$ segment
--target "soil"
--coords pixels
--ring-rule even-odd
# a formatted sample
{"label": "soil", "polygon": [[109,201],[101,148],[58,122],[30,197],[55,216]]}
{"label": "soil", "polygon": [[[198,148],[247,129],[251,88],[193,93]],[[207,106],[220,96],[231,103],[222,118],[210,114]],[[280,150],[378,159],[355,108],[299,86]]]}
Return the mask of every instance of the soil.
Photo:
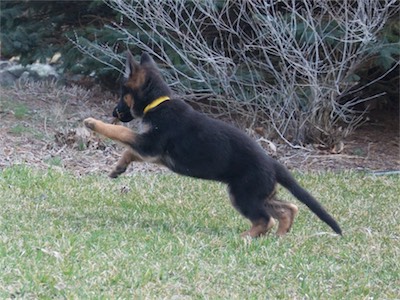
{"label": "soil", "polygon": [[[68,171],[78,175],[93,173],[98,174],[107,174],[119,158],[124,148],[109,140],[105,140],[86,130],[82,125],[82,120],[90,116],[108,122],[112,121],[111,112],[117,100],[115,96],[97,89],[88,91],[78,87],[59,87],[54,84],[30,84],[0,90],[0,170],[16,164],[23,164],[42,169],[46,169],[50,167]],[[365,123],[344,140],[342,152],[335,154],[327,150],[320,150],[312,145],[299,149],[294,149],[285,144],[273,144],[277,151],[272,152],[270,146],[265,149],[289,168],[304,171],[332,170],[336,171],[352,169],[375,172],[400,171],[400,139],[399,110],[397,104],[396,109],[375,111],[370,112],[369,121]],[[137,163],[133,163],[126,173],[143,172],[165,172],[163,168],[156,165]]]}

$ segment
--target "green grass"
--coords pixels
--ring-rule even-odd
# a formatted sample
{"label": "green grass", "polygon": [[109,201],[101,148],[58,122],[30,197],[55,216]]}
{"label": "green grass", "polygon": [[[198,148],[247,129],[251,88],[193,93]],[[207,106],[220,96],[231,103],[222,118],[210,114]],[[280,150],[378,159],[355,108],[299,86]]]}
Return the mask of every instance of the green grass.
{"label": "green grass", "polygon": [[30,113],[29,109],[26,104],[15,101],[12,100],[14,99],[10,99],[7,97],[0,97],[0,111],[11,112],[13,112],[12,113],[16,119],[21,120],[27,117]]}
{"label": "green grass", "polygon": [[46,163],[51,166],[56,166],[61,167],[63,164],[62,158],[58,156],[54,156],[56,157],[51,157],[45,160]]}
{"label": "green grass", "polygon": [[[114,180],[101,176],[86,176],[80,178],[53,170],[40,171],[18,166],[0,171],[0,298],[49,299],[317,299],[398,299],[400,294],[399,208],[400,176],[377,177],[352,172],[336,174],[330,173],[296,175],[302,184],[316,196],[338,220],[344,230],[343,238],[337,236],[302,205],[292,232],[282,239],[272,236],[244,242],[238,235],[250,226],[230,205],[224,185],[166,174],[161,175],[139,174]],[[287,193],[281,189],[282,198],[290,198]]]}
{"label": "green grass", "polygon": [[[15,121],[12,126],[9,127],[7,131],[11,134],[15,136],[31,136],[38,139],[44,140],[46,136],[44,134],[41,130],[36,128],[32,121],[37,119],[41,122],[43,122],[43,116],[40,116],[35,110],[31,111],[25,103],[22,103],[17,100],[16,99],[1,95],[0,98],[0,119],[4,113],[4,116],[8,116],[12,115]],[[4,123],[0,122],[0,127],[7,126],[8,122]]]}
{"label": "green grass", "polygon": [[20,103],[16,105],[15,104],[14,111],[14,115],[16,119],[24,119],[29,112],[29,110],[27,106],[24,104]]}

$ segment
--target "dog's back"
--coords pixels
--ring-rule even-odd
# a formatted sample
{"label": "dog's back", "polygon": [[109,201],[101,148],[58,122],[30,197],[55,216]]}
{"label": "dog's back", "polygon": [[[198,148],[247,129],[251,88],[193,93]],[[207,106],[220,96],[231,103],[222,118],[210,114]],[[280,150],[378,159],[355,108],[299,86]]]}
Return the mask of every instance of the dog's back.
{"label": "dog's back", "polygon": [[269,170],[273,177],[274,171],[270,164],[271,158],[267,157],[261,147],[253,140],[237,128],[226,123],[209,117],[192,109],[188,104],[177,99],[172,99],[169,103],[158,107],[144,116],[143,122],[148,124],[153,128],[157,128],[152,134],[152,139],[159,145],[162,159],[170,169],[180,174],[188,176],[221,181],[228,183],[247,172],[257,173],[257,169]]}

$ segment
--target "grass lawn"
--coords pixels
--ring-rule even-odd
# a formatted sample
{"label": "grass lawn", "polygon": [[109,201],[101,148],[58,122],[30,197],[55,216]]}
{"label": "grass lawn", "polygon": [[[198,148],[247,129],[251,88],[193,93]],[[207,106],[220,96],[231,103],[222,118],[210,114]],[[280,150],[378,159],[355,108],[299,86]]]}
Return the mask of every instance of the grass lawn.
{"label": "grass lawn", "polygon": [[[224,186],[216,183],[186,178],[171,174],[138,174],[113,180],[100,176],[84,176],[80,178],[55,170],[39,171],[25,167],[17,166],[0,170],[0,298],[57,299],[315,299],[400,299],[400,240],[399,212],[400,176],[375,176],[353,172],[296,174],[302,185],[314,194],[336,218],[344,230],[344,237],[336,236],[327,226],[296,200],[290,200],[300,205],[300,211],[291,233],[282,239],[271,236],[250,241],[242,240],[238,235],[249,228],[249,223],[231,207]],[[281,198],[289,199],[289,194],[281,188]]]}

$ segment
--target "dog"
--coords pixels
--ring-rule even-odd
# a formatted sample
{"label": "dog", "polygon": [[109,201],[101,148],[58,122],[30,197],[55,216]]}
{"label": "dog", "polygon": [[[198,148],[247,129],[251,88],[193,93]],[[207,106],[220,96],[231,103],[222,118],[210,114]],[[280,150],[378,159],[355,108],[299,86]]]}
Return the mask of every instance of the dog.
{"label": "dog", "polygon": [[128,50],[126,61],[124,79],[121,89],[119,102],[112,114],[122,122],[128,122],[135,118],[139,119],[142,126],[140,133],[121,125],[108,124],[93,118],[84,119],[84,125],[91,130],[127,146],[120,159],[109,176],[114,178],[125,172],[131,161],[145,161],[160,164],[179,174],[196,178],[217,181],[227,184],[229,197],[233,206],[246,218],[251,221],[251,228],[243,233],[243,237],[255,238],[267,234],[275,224],[274,218],[279,222],[275,235],[282,236],[290,231],[298,209],[296,205],[276,199],[276,183],[281,184],[338,234],[342,235],[342,230],[335,220],[312,195],[300,186],[285,167],[267,155],[257,143],[239,129],[224,122],[209,117],[195,110],[188,104],[173,96],[170,88],[163,79],[157,66],[149,54],[143,53],[138,63],[133,56]]}

